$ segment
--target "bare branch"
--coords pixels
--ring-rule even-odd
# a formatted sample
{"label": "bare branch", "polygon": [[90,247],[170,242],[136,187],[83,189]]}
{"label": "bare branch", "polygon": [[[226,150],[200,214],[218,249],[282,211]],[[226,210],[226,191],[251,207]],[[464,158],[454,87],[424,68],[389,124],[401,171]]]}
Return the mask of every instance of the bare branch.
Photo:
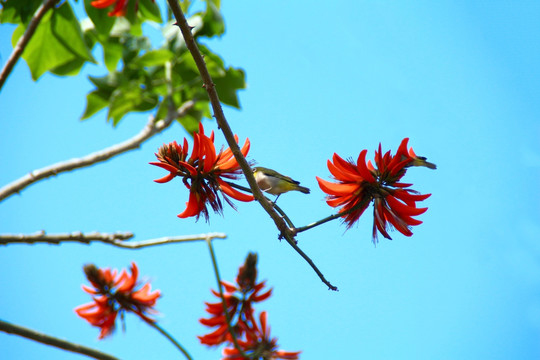
{"label": "bare branch", "polygon": [[40,180],[65,172],[89,166],[109,159],[123,153],[140,147],[142,143],[154,135],[162,131],[171,125],[172,121],[177,118],[185,116],[186,113],[196,104],[191,100],[184,103],[178,110],[168,115],[166,119],[157,121],[151,116],[145,127],[137,134],[131,138],[123,142],[85,156],[80,158],[76,158],[61,162],[33,171],[9,184],[0,189],[0,201],[14,194],[19,192],[28,186]]}
{"label": "bare branch", "polygon": [[52,8],[58,0],[48,0],[40,6],[34,15],[24,33],[19,39],[15,46],[13,51],[4,66],[0,74],[0,91],[12,70],[15,65],[32,37],[37,27],[46,13]]}
{"label": "bare branch", "polygon": [[42,333],[17,325],[0,320],[0,331],[10,334],[14,334],[23,337],[48,345],[56,347],[65,350],[88,356],[96,359],[105,360],[120,360],[113,356],[88,347]]}
{"label": "bare branch", "polygon": [[[300,250],[296,244],[294,229],[288,227],[283,217],[278,214],[274,209],[271,202],[264,196],[257,185],[254,177],[251,168],[241,152],[239,147],[234,138],[234,135],[224,115],[218,95],[213,82],[202,55],[191,32],[191,28],[188,24],[177,0],[167,0],[183,36],[187,47],[191,54],[197,66],[203,82],[203,86],[207,91],[214,113],[215,118],[225,137],[230,148],[242,170],[253,195],[273,220],[280,233],[280,238],[284,238],[296,251]],[[305,259],[316,272],[322,281],[332,290],[337,290],[337,288],[329,283],[311,260],[306,254],[300,251],[299,254]]]}
{"label": "bare branch", "polygon": [[156,238],[147,240],[127,242],[126,240],[133,238],[134,234],[129,232],[121,233],[101,233],[97,232],[85,233],[80,232],[57,234],[47,234],[43,231],[32,234],[0,234],[0,245],[17,244],[33,244],[40,243],[57,244],[71,242],[75,242],[87,244],[94,242],[100,242],[118,247],[130,249],[138,249],[146,247],[184,242],[201,241],[216,239],[224,239],[228,236],[223,233],[214,233]]}

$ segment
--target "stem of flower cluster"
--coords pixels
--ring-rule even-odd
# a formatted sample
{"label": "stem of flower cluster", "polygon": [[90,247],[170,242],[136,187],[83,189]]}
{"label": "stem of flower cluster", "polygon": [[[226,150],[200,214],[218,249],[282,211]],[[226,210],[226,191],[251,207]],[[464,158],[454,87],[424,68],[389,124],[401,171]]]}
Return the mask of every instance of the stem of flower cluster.
{"label": "stem of flower cluster", "polygon": [[208,237],[207,242],[206,240],[210,253],[213,267],[216,278],[218,288],[226,320],[227,324],[228,331],[231,336],[235,348],[239,351],[240,355],[244,358],[249,358],[244,352],[240,346],[237,341],[236,336],[231,324],[231,319],[229,314],[227,310],[227,305],[223,293],[222,285],[216,258],[212,243],[212,239]]}
{"label": "stem of flower cluster", "polygon": [[166,331],[156,323],[147,321],[147,322],[150,326],[154,328],[164,336],[176,346],[183,354],[188,360],[193,360],[193,359],[184,347],[173,337]]}
{"label": "stem of flower cluster", "polygon": [[344,216],[361,208],[367,205],[372,199],[373,198],[368,197],[367,198],[363,198],[361,202],[352,208],[346,211],[331,215],[315,222],[302,227],[296,228],[296,232],[299,233],[308,230],[317,226]]}

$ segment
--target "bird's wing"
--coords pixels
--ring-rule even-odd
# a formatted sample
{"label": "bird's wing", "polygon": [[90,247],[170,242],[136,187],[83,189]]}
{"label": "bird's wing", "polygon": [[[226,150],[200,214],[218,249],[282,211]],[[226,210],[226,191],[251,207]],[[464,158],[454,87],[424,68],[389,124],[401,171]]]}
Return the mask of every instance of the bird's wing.
{"label": "bird's wing", "polygon": [[[287,176],[281,174],[277,172],[275,173],[282,179],[286,181],[297,185],[301,183],[300,182],[293,179]],[[263,171],[264,174],[268,176],[275,176],[269,173]]]}

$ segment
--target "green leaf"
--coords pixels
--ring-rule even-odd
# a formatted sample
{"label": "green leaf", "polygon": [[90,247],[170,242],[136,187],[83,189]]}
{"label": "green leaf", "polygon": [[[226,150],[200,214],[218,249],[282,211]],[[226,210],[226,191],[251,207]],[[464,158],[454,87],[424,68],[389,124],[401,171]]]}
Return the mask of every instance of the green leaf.
{"label": "green leaf", "polygon": [[188,13],[189,5],[190,7],[190,1],[188,0],[180,0],[180,5],[183,13],[186,14]]}
{"label": "green leaf", "polygon": [[150,92],[143,90],[134,80],[125,86],[114,91],[110,99],[108,118],[113,120],[113,124],[115,127],[128,112],[135,111],[142,112],[150,110],[157,106],[158,101],[158,97]]}
{"label": "green leaf", "polygon": [[240,89],[245,89],[245,72],[241,69],[236,69],[231,67],[226,71],[226,75],[223,77],[214,78],[213,80],[220,98],[221,102],[236,108],[240,108],[239,99],[238,101],[237,92]]}
{"label": "green leaf", "polygon": [[104,61],[106,66],[109,71],[113,71],[116,69],[118,62],[122,57],[123,46],[120,41],[120,37],[112,36],[105,41],[101,43],[103,47],[103,53]]}
{"label": "green leaf", "polygon": [[196,33],[196,36],[204,36],[209,37],[218,36],[222,35],[225,31],[225,24],[218,7],[212,2],[208,2],[206,10],[203,17],[203,25],[201,29]]}
{"label": "green leaf", "polygon": [[84,120],[92,116],[99,111],[106,107],[109,103],[109,95],[104,92],[99,90],[94,91],[87,94],[87,104],[84,112],[82,116],[81,115],[81,120]]}
{"label": "green leaf", "polygon": [[[205,101],[198,101],[193,108],[188,111],[185,116],[178,119],[178,121],[185,129],[188,133],[192,134],[198,130],[198,125],[202,118],[209,113],[209,103]],[[212,116],[205,116],[208,117]]]}
{"label": "green leaf", "polygon": [[94,25],[96,30],[101,34],[108,34],[111,30],[115,23],[116,17],[108,16],[108,12],[104,9],[98,9],[91,5],[92,0],[84,0],[84,4],[86,12],[89,17],[92,21]]}
{"label": "green leaf", "polygon": [[75,58],[75,59],[71,61],[61,65],[55,68],[50,70],[50,72],[56,75],[63,76],[74,76],[78,74],[82,68],[86,61],[80,58]]}
{"label": "green leaf", "polygon": [[112,94],[113,91],[119,86],[120,82],[119,80],[120,76],[117,72],[112,72],[105,76],[101,77],[97,77],[89,76],[89,79],[98,89]]}
{"label": "green leaf", "polygon": [[172,59],[174,55],[172,52],[167,49],[161,49],[149,51],[140,57],[135,59],[134,62],[136,65],[143,66],[151,66],[164,65],[168,61]]}
{"label": "green leaf", "polygon": [[139,0],[139,14],[142,20],[148,20],[153,21],[157,23],[162,23],[161,14],[159,8],[157,4],[151,0]]}
{"label": "green leaf", "polygon": [[218,10],[220,7],[220,5],[221,1],[219,0],[206,0],[209,2],[207,3],[214,5]]}
{"label": "green leaf", "polygon": [[[37,29],[22,55],[31,70],[32,77],[35,81],[46,72],[64,66],[70,68],[69,73],[73,72],[77,60],[89,61],[95,63],[95,61],[84,39],[79,23],[72,10],[68,2],[64,2],[61,6],[46,14]],[[24,29],[21,24],[14,32],[12,40],[14,46],[19,38],[24,33]]]}
{"label": "green leaf", "polygon": [[2,9],[0,13],[0,23],[27,24],[30,20],[36,11],[42,3],[42,0],[6,0],[0,2]]}
{"label": "green leaf", "polygon": [[123,50],[122,57],[125,64],[129,64],[139,53],[142,50],[151,50],[151,44],[149,38],[143,37],[127,36],[123,44]]}

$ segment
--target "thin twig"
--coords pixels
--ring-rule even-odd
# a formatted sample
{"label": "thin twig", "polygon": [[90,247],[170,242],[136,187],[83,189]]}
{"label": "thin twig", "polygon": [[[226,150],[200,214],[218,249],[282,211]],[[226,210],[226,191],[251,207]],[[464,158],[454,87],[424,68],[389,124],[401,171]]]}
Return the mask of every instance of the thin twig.
{"label": "thin twig", "polygon": [[60,162],[31,172],[0,189],[0,201],[14,194],[19,192],[28,186],[38,181],[52,176],[57,174],[92,165],[96,163],[105,161],[113,157],[123,153],[140,147],[142,143],[154,135],[162,131],[170,125],[174,119],[184,116],[196,104],[191,100],[184,103],[174,114],[168,115],[165,119],[156,121],[152,115],[148,122],[140,132],[128,140],[82,157]]}
{"label": "thin twig", "polygon": [[153,246],[184,242],[201,241],[206,241],[208,238],[213,239],[224,239],[228,236],[223,233],[215,233],[157,238],[148,240],[128,242],[126,241],[135,235],[132,233],[104,233],[94,232],[85,234],[80,232],[61,234],[47,234],[43,231],[32,234],[0,234],[0,245],[15,244],[29,244],[42,243],[57,244],[71,242],[77,242],[87,244],[94,242],[100,242],[118,247],[130,249],[138,249]]}
{"label": "thin twig", "polygon": [[[291,228],[296,228],[290,219],[286,214],[277,204],[273,203],[273,206],[278,213],[282,216],[289,226]],[[251,189],[248,188],[234,183],[232,182],[226,181],[226,183],[230,185],[232,187],[246,192],[250,192],[251,194]],[[272,201],[266,197],[265,197],[268,201]]]}
{"label": "thin twig", "polygon": [[294,232],[299,233],[305,231],[317,226],[336,219],[339,218],[343,218],[347,215],[360,209],[368,206],[372,199],[371,197],[364,197],[357,205],[345,211],[339,212],[317,221],[302,227],[296,228]]}
{"label": "thin twig", "polygon": [[228,309],[227,303],[224,296],[222,287],[222,283],[216,258],[211,239],[209,237],[206,241],[208,246],[211,257],[213,267],[216,278],[218,288],[221,300],[226,321],[229,334],[230,334],[233,341],[234,347],[239,351],[240,355],[243,359],[249,358],[244,352],[238,343],[234,329],[232,328],[230,315]]}
{"label": "thin twig", "polygon": [[17,325],[0,320],[0,331],[10,334],[18,335],[41,343],[59,348],[65,350],[88,356],[96,359],[105,360],[120,360],[113,356],[88,347],[42,333]]}
{"label": "thin twig", "polygon": [[[241,168],[255,198],[269,215],[272,219],[280,232],[280,238],[284,238],[293,248],[297,249],[294,230],[287,225],[283,217],[278,214],[274,209],[273,205],[262,193],[257,185],[250,166],[242,154],[231,129],[224,115],[219,97],[202,55],[191,32],[191,27],[189,26],[181,8],[178,3],[178,0],[167,0],[176,20],[182,34],[187,47],[191,54],[196,64],[203,81],[203,86],[207,91],[214,113],[217,122],[219,127],[222,131],[231,150]],[[332,290],[337,290],[337,288],[329,283],[324,277],[311,260],[307,261],[316,272],[324,283]],[[300,254],[305,260],[309,259],[305,253],[301,252]]]}
{"label": "thin twig", "polygon": [[52,8],[58,0],[48,0],[40,6],[32,18],[25,31],[23,35],[20,37],[11,54],[0,73],[0,91],[4,84],[21,55],[35,32],[37,27],[46,13]]}
{"label": "thin twig", "polygon": [[174,344],[177,349],[179,349],[188,360],[194,360],[191,356],[183,346],[173,337],[166,331],[156,323],[154,322],[147,322],[147,323],[158,331],[170,341]]}

